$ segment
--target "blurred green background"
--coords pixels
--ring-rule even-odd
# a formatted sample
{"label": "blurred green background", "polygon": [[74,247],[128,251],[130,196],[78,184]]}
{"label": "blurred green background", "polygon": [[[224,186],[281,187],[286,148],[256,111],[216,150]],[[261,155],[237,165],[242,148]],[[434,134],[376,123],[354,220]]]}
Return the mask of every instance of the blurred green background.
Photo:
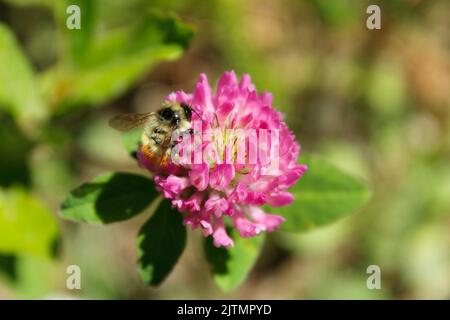
{"label": "blurred green background", "polygon": [[[385,299],[450,299],[450,2],[410,0],[371,1],[229,0],[126,0],[0,0],[0,298],[150,298],[191,298],[302,299],[332,298]],[[249,73],[259,89],[273,92],[275,106],[283,112],[290,128],[295,131],[304,152],[320,153],[341,168],[371,182],[374,195],[365,207],[335,224],[299,235],[279,232],[270,235],[260,258],[246,282],[232,293],[222,293],[213,283],[201,249],[199,232],[190,232],[187,249],[170,277],[158,288],[147,287],[137,278],[135,240],[139,226],[149,217],[144,214],[127,222],[105,226],[89,226],[62,221],[57,214],[61,200],[75,186],[105,171],[141,171],[122,147],[120,135],[108,127],[107,118],[119,112],[155,110],[170,91],[181,89],[191,92],[200,72],[205,72],[213,85],[222,72],[233,69],[239,74]],[[66,6],[77,3],[82,8],[82,31],[66,30]],[[381,6],[382,30],[369,31],[366,27],[366,8],[370,3]],[[72,264],[80,265],[82,273],[82,290],[66,290],[66,267]],[[368,290],[366,268],[373,264],[380,265],[382,274],[382,290]]]}

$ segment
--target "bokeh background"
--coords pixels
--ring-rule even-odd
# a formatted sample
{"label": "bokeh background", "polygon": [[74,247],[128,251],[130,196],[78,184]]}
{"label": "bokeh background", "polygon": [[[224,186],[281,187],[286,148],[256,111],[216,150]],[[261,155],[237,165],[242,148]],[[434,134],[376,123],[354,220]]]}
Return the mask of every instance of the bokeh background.
{"label": "bokeh background", "polygon": [[[20,244],[22,234],[6,223],[7,217],[0,221],[0,298],[37,298],[156,299],[190,298],[305,299],[355,298],[362,299],[450,299],[450,2],[417,0],[363,1],[331,0],[247,0],[126,0],[59,1],[55,0],[0,0],[0,23],[13,37],[0,37],[0,209],[14,205],[27,222],[34,221],[32,234],[59,234],[59,246],[47,257],[36,250],[5,242],[5,234],[14,234]],[[303,152],[320,153],[341,168],[370,182],[374,195],[364,208],[332,225],[302,234],[277,232],[269,236],[261,256],[246,282],[233,292],[225,294],[216,287],[208,271],[197,232],[190,232],[187,249],[170,277],[158,288],[147,287],[137,278],[135,239],[140,226],[148,217],[145,213],[129,221],[106,226],[93,226],[70,223],[58,217],[59,204],[71,189],[101,173],[114,170],[142,172],[121,146],[121,136],[107,126],[108,117],[119,112],[155,110],[169,92],[179,89],[191,92],[200,72],[205,72],[213,84],[225,69],[250,74],[259,90],[272,91],[275,103],[301,143]],[[144,21],[149,8],[162,16],[173,14],[180,18],[145,29],[151,39],[150,44],[142,41],[142,33],[129,31]],[[78,2],[82,7],[82,33],[65,29],[66,5]],[[82,291],[66,290],[66,266],[78,264],[82,271]],[[369,31],[366,27],[366,9],[369,4],[379,4],[382,16],[382,30]],[[382,290],[368,290],[366,268],[373,264],[380,265],[382,274]],[[17,53],[5,52],[5,46],[16,43],[26,63],[16,62]],[[195,34],[187,25],[181,34],[172,33],[177,23],[185,23],[195,28]],[[146,46],[158,48],[148,52]]]}

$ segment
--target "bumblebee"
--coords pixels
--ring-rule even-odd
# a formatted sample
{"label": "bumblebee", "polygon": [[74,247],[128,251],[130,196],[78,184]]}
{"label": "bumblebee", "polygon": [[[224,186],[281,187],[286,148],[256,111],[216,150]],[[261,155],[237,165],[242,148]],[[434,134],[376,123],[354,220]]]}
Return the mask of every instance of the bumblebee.
{"label": "bumblebee", "polygon": [[[190,105],[174,102],[165,102],[159,110],[155,112],[141,113],[135,113],[118,115],[112,118],[109,123],[112,128],[124,132],[140,127],[144,128],[142,133],[140,147],[140,153],[151,166],[154,172],[165,168],[170,162],[171,151],[177,141],[172,141],[174,136],[181,136],[185,134],[193,134],[191,122],[193,109]],[[173,135],[176,130],[177,135]]]}

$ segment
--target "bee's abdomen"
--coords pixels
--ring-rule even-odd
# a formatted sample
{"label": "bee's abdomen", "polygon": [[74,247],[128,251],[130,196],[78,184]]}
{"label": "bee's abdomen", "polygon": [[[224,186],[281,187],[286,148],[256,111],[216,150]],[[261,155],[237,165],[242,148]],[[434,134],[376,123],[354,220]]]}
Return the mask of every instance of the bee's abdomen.
{"label": "bee's abdomen", "polygon": [[138,160],[141,165],[146,168],[155,173],[157,172],[164,171],[170,162],[170,153],[161,151],[163,150],[157,146],[147,145],[141,145],[141,146],[138,152]]}

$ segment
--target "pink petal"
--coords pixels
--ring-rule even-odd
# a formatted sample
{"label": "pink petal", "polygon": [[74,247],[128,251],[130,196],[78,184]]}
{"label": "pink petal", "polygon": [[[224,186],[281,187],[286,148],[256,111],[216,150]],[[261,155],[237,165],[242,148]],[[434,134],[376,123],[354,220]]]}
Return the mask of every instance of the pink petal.
{"label": "pink petal", "polygon": [[205,203],[205,208],[206,212],[212,213],[217,217],[219,217],[228,210],[229,205],[227,201],[223,198],[218,195],[212,195]]}
{"label": "pink petal", "polygon": [[201,74],[195,90],[193,94],[192,103],[196,105],[202,106],[204,110],[203,111],[205,112],[212,113],[215,111],[214,108],[212,101],[212,94],[211,89],[206,76],[205,74]]}
{"label": "pink petal", "polygon": [[261,227],[257,224],[252,222],[246,218],[243,214],[238,214],[233,217],[233,225],[238,231],[241,237],[252,237],[258,234],[262,231]]}
{"label": "pink petal", "polygon": [[189,173],[189,177],[190,181],[199,191],[203,191],[204,190],[208,187],[209,179],[209,168],[207,164],[205,163],[204,163],[196,165],[192,165],[192,169]]}
{"label": "pink petal", "polygon": [[229,72],[224,72],[218,82],[217,91],[218,95],[219,94],[225,89],[229,87],[236,86],[237,84],[237,78],[235,73],[233,72],[235,71],[227,71]]}
{"label": "pink petal", "polygon": [[230,113],[234,108],[234,104],[230,102],[225,102],[218,107],[216,112],[218,119],[220,123],[224,123],[226,119]]}
{"label": "pink petal", "polygon": [[233,240],[231,239],[227,233],[224,225],[222,220],[218,220],[215,225],[215,229],[213,235],[213,242],[216,247],[232,247],[234,244]]}
{"label": "pink petal", "polygon": [[248,125],[249,125],[251,121],[252,121],[254,117],[252,113],[248,113],[247,115],[243,116],[238,120],[237,127],[240,128],[244,128]]}
{"label": "pink petal", "polygon": [[239,85],[240,90],[244,90],[253,91],[255,90],[255,86],[253,85],[251,81],[251,77],[247,74],[244,74],[242,77],[240,82]]}
{"label": "pink petal", "polygon": [[261,94],[261,100],[262,104],[269,106],[273,105],[272,104],[273,99],[272,94],[264,91]]}
{"label": "pink petal", "polygon": [[174,198],[178,195],[186,188],[190,185],[189,181],[187,178],[175,176],[176,175],[169,175],[167,178],[163,178],[159,176],[156,176],[154,180],[156,185],[161,189],[165,198]]}
{"label": "pink petal", "polygon": [[263,226],[263,230],[266,231],[271,232],[277,228],[281,223],[285,221],[285,218],[279,215],[268,214],[258,207],[250,207],[248,211],[251,216],[255,222]]}
{"label": "pink petal", "polygon": [[271,194],[266,198],[267,204],[276,207],[284,206],[289,204],[292,203],[293,199],[293,195],[291,193],[287,192],[278,192],[280,193]]}
{"label": "pink petal", "polygon": [[206,220],[202,220],[201,219],[200,224],[203,229],[203,234],[205,238],[213,233],[213,229],[211,224],[207,221]]}
{"label": "pink petal", "polygon": [[230,193],[229,199],[236,202],[243,201],[246,199],[247,195],[247,189],[243,182],[242,184],[241,181],[235,188],[231,194]]}
{"label": "pink petal", "polygon": [[186,200],[184,204],[185,208],[191,212],[200,211],[201,204],[203,199],[203,195],[200,193],[195,193],[187,200]]}
{"label": "pink petal", "polygon": [[217,190],[223,190],[228,186],[230,182],[234,177],[235,173],[234,168],[234,166],[230,164],[218,164],[214,169],[210,176],[209,182],[211,187]]}

